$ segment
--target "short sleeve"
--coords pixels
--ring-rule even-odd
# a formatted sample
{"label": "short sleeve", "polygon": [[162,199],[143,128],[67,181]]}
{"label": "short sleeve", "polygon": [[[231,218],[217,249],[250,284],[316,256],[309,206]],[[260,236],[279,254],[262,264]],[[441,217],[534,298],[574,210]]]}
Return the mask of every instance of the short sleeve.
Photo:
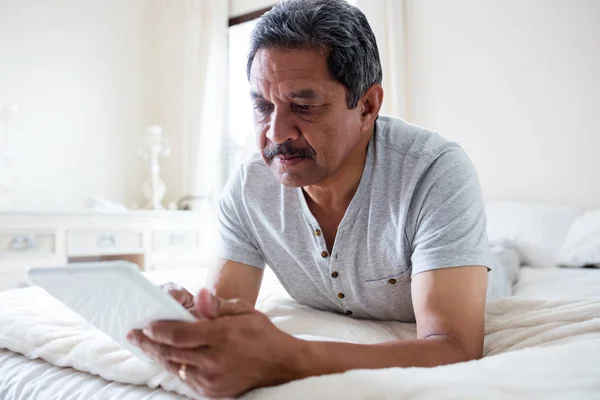
{"label": "short sleeve", "polygon": [[412,267],[412,276],[425,271],[443,268],[471,265],[482,265],[490,268],[491,258],[487,236],[485,207],[478,178],[474,167],[467,155],[459,146],[447,147],[430,165],[424,173],[415,189],[413,200],[411,205],[414,224],[411,261]]}
{"label": "short sleeve", "polygon": [[242,171],[241,169],[230,177],[224,189],[219,202],[219,210],[218,214],[219,228],[219,255],[225,259],[260,268],[264,268],[266,264],[263,257],[249,228],[249,219],[247,218],[243,195],[243,180]]}

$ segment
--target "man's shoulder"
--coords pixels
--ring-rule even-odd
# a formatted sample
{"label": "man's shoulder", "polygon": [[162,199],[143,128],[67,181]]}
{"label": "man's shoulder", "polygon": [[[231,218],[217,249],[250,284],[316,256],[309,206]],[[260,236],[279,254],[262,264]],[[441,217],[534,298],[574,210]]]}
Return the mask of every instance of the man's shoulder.
{"label": "man's shoulder", "polygon": [[239,167],[239,172],[244,176],[256,177],[261,177],[264,175],[272,175],[272,174],[266,165],[263,159],[259,153],[255,152],[241,163]]}
{"label": "man's shoulder", "polygon": [[254,153],[240,164],[230,177],[226,189],[235,193],[237,192],[244,193],[250,190],[257,193],[263,193],[268,189],[273,189],[281,185],[266,165],[259,153]]}
{"label": "man's shoulder", "polygon": [[454,142],[447,140],[436,132],[427,129],[407,122],[401,119],[385,116],[380,116],[377,122],[376,137],[377,146],[385,150],[389,155],[407,156],[416,159],[426,158],[433,161],[447,149],[456,147],[457,148],[461,147]]}

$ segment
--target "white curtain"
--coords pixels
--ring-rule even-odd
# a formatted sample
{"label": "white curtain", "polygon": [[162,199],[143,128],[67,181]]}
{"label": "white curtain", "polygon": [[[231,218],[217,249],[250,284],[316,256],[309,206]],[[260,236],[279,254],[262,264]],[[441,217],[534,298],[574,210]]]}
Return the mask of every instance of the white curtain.
{"label": "white curtain", "polygon": [[219,0],[185,0],[185,28],[183,108],[184,121],[183,128],[183,192],[188,195],[210,196],[214,200],[221,188],[223,177],[219,175],[220,167],[218,169],[220,148],[226,130],[227,58],[227,43],[229,8],[229,1]]}
{"label": "white curtain", "polygon": [[393,116],[408,120],[409,107],[407,95],[407,76],[405,14],[405,0],[354,0],[350,2],[358,7],[365,13],[376,36],[383,70],[384,103],[380,114]]}

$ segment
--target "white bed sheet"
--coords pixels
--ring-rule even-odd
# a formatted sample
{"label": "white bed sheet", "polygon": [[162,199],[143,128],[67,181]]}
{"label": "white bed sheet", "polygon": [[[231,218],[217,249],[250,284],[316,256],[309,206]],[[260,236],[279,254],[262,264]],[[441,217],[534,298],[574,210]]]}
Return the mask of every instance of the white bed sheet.
{"label": "white bed sheet", "polygon": [[[148,400],[184,399],[185,397],[159,389],[152,390],[145,386],[126,385],[107,381],[102,378],[68,368],[57,367],[38,359],[30,360],[23,356],[6,350],[0,350],[0,400],[50,399],[71,400],[135,399]],[[538,269],[523,267],[520,278],[515,288],[515,295],[520,297],[561,298],[600,296],[600,269],[572,269],[556,268]],[[191,290],[196,290],[202,286],[206,276],[201,270],[175,270],[148,274],[149,278],[156,283],[175,281],[183,284]],[[269,296],[268,289],[277,282],[272,273],[266,274],[267,292],[263,291],[262,296]]]}
{"label": "white bed sheet", "polygon": [[152,390],[146,386],[130,385],[107,381],[97,376],[93,375],[70,368],[57,367],[40,359],[31,360],[20,354],[4,349],[0,349],[0,400],[102,400],[106,399],[133,400],[166,400],[185,399],[185,397],[160,389]]}

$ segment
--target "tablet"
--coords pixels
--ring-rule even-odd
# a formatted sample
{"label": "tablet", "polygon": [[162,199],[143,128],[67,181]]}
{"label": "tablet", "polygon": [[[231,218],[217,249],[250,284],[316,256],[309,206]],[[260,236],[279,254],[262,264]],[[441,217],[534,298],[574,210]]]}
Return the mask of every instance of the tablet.
{"label": "tablet", "polygon": [[143,276],[136,265],[125,261],[81,263],[55,267],[30,268],[27,273],[30,279],[80,315],[86,320],[144,361],[153,362],[137,346],[131,345],[125,336],[131,329],[141,329],[148,323],[158,320],[167,320],[196,321],[194,316],[168,294],[153,284]]}

